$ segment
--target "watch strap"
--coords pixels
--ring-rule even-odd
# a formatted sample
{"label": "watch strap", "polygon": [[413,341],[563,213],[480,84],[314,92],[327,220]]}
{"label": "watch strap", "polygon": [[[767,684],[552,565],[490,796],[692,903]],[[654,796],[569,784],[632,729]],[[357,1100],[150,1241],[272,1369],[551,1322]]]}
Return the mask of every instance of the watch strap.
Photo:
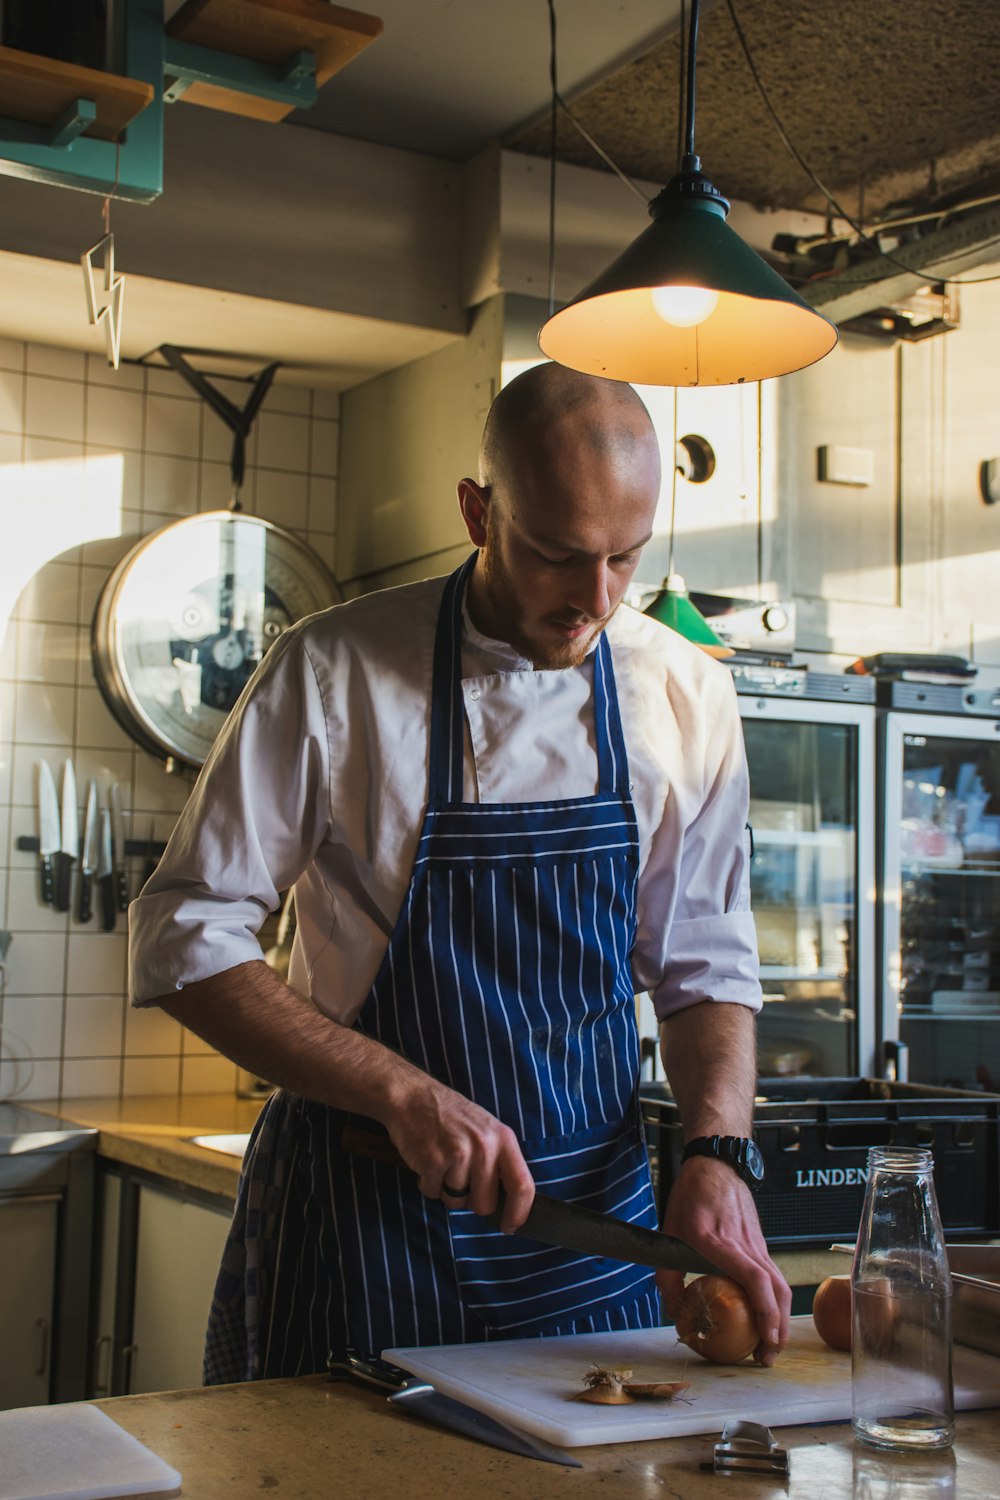
{"label": "watch strap", "polygon": [[[762,1179],[762,1159],[758,1148],[751,1137],[714,1135],[693,1138],[685,1145],[682,1155],[682,1163],[696,1156],[711,1157],[722,1161],[731,1167],[749,1187],[756,1187]],[[751,1158],[756,1165],[757,1171],[750,1164]]]}

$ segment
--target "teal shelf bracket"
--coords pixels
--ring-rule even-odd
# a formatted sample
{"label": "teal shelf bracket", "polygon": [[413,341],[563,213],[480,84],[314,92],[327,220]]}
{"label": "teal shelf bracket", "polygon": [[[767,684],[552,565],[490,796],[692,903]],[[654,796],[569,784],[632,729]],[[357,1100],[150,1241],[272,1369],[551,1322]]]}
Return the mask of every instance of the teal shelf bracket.
{"label": "teal shelf bracket", "polygon": [[209,48],[166,37],[164,44],[164,103],[174,103],[194,83],[202,83],[296,107],[307,107],[316,102],[317,93],[315,57],[310,51],[298,51],[286,64],[274,65],[237,57]]}
{"label": "teal shelf bracket", "polygon": [[4,146],[11,144],[31,148],[44,148],[52,151],[65,152],[78,141],[82,133],[97,117],[96,107],[92,101],[80,98],[73,102],[56,122],[50,125],[38,125],[14,119],[0,118],[0,141]]}

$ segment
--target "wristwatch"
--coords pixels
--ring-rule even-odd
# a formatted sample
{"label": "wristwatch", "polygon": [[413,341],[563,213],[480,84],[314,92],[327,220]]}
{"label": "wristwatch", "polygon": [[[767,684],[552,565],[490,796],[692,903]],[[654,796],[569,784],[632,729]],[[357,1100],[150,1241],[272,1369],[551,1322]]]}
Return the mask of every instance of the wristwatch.
{"label": "wristwatch", "polygon": [[695,1138],[687,1143],[682,1154],[682,1163],[694,1156],[714,1157],[728,1164],[752,1190],[760,1185],[764,1179],[765,1169],[763,1155],[753,1138],[714,1135]]}

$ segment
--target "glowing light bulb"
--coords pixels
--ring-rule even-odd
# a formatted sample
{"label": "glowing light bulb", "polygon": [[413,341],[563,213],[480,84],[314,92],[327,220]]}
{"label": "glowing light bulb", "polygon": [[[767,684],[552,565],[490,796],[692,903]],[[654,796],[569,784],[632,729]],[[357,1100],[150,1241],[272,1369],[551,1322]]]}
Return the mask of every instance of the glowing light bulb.
{"label": "glowing light bulb", "polygon": [[671,285],[653,288],[651,294],[655,311],[665,321],[677,327],[693,327],[705,321],[714,310],[718,302],[719,293],[709,288],[679,285]]}

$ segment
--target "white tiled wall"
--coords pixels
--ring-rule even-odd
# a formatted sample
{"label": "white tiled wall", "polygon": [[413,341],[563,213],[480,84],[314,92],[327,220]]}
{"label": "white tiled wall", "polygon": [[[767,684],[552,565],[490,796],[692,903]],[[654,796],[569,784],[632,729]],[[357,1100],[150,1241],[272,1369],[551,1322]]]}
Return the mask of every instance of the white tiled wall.
{"label": "white tiled wall", "polygon": [[[0,338],[0,927],[12,936],[0,980],[0,1100],[147,1093],[207,1093],[235,1087],[235,1068],[159,1011],[131,1011],[125,996],[126,937],[123,915],[112,934],[55,911],[40,901],[37,856],[16,849],[20,835],[37,835],[37,764],[46,758],[59,785],[63,760],[73,758],[81,804],[91,777],[104,797],[112,780],[122,786],[127,837],[164,839],[183,804],[190,785],[130,741],[105,706],[90,666],[90,624],[95,604],[113,566],[140,537],[179,516],[228,506],[230,431],[174,371],[125,366],[114,372],[102,357]],[[298,534],[333,568],[340,402],[335,394],[273,384],[248,441],[243,507]],[[243,404],[250,387],[220,383],[234,401]],[[144,861],[136,858],[130,872],[134,895]]]}

